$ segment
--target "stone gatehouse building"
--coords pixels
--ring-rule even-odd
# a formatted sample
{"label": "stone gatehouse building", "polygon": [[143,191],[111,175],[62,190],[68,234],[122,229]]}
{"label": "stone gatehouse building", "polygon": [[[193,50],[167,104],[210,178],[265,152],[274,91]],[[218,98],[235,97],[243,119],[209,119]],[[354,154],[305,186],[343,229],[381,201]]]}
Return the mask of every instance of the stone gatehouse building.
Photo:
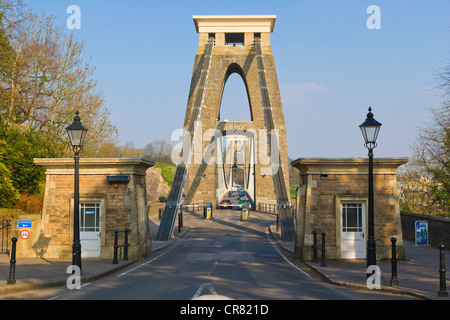
{"label": "stone gatehouse building", "polygon": [[[130,259],[137,259],[147,257],[151,251],[151,242],[148,224],[145,178],[146,170],[155,163],[142,159],[127,159],[121,158],[93,159],[81,158],[79,166],[80,224],[80,234],[82,249],[82,257],[113,258],[114,247],[115,229],[129,229],[129,245],[128,255]],[[36,164],[45,168],[46,172],[46,179],[44,205],[42,216],[34,214],[29,239],[18,241],[17,256],[22,257],[34,257],[64,259],[72,258],[73,232],[74,180],[74,159],[35,159]],[[123,234],[119,240],[123,244]]]}
{"label": "stone gatehouse building", "polygon": [[[368,159],[354,158],[349,159],[311,158],[300,158],[292,162],[292,166],[298,169],[300,173],[300,184],[296,192],[297,200],[297,238],[295,244],[295,250],[297,257],[304,261],[312,259],[313,231],[317,231],[319,244],[321,232],[326,232],[326,245],[327,259],[366,259],[368,191]],[[407,158],[383,158],[374,160],[374,224],[377,255],[377,259],[391,259],[391,237],[397,237],[397,252],[399,259],[404,258],[405,252],[403,243],[397,184],[397,168],[407,162]]]}

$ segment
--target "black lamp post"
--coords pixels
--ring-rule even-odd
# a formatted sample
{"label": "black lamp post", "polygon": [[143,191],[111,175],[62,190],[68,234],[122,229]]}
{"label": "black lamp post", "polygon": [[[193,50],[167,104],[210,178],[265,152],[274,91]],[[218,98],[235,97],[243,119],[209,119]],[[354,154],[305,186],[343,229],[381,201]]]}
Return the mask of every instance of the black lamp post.
{"label": "black lamp post", "polygon": [[88,129],[81,123],[78,110],[76,111],[76,115],[72,124],[65,128],[67,131],[73,150],[75,154],[74,158],[75,162],[74,185],[74,215],[73,219],[74,223],[73,228],[73,248],[72,265],[75,265],[79,267],[81,274],[81,253],[80,234],[80,230],[79,193],[79,153],[81,149],[86,133]]}
{"label": "black lamp post", "polygon": [[365,141],[365,145],[369,151],[368,155],[369,157],[369,181],[368,226],[367,254],[367,267],[372,265],[376,265],[376,245],[374,233],[374,201],[373,178],[373,149],[377,146],[376,142],[379,131],[382,124],[376,121],[373,116],[371,107],[368,108],[369,112],[366,119],[364,123],[359,126],[362,132]]}

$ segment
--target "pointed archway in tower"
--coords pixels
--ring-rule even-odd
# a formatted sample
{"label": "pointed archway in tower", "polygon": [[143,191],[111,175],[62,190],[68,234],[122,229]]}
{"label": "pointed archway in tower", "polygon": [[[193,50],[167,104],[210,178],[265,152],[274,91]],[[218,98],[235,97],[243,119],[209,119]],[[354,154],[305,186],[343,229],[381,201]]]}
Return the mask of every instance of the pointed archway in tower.
{"label": "pointed archway in tower", "polygon": [[222,91],[221,101],[220,105],[218,118],[223,121],[253,121],[251,103],[249,97],[248,89],[244,73],[241,67],[237,63],[232,63],[225,74],[224,87]]}

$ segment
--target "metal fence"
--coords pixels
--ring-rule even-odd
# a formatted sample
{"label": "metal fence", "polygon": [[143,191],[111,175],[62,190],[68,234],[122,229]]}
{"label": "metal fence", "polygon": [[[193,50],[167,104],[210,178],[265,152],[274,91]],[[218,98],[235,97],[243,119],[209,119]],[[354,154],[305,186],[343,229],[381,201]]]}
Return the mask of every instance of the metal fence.
{"label": "metal fence", "polygon": [[[266,213],[272,213],[277,214],[278,212],[278,206],[277,204],[259,203],[258,203],[257,207],[257,211],[263,212]],[[290,207],[291,211],[291,212],[295,217],[296,212],[296,208],[294,207]]]}
{"label": "metal fence", "polygon": [[257,207],[257,211],[268,213],[274,213],[274,214],[278,213],[277,209],[277,205],[275,204],[262,203],[258,203]]}
{"label": "metal fence", "polygon": [[11,220],[9,219],[2,219],[1,222],[0,230],[1,238],[0,250],[0,254],[9,254],[9,233],[11,225]]}

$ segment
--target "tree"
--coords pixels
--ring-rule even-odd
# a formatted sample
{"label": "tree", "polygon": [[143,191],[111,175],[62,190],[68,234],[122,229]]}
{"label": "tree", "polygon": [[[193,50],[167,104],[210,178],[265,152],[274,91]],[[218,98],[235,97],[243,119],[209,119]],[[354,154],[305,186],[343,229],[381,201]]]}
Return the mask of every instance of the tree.
{"label": "tree", "polygon": [[171,157],[172,145],[164,140],[157,140],[147,144],[143,151],[144,155],[144,158],[152,161],[165,163],[170,164],[172,163]]}
{"label": "tree", "polygon": [[118,151],[119,151],[118,157],[125,158],[141,158],[142,156],[142,149],[140,149],[136,148],[133,142],[129,141],[123,145],[118,147]]}
{"label": "tree", "polygon": [[65,128],[72,122],[78,109],[83,122],[89,129],[83,149],[83,157],[104,155],[114,148],[117,130],[111,123],[104,99],[97,89],[97,84],[94,78],[95,68],[91,65],[91,61],[84,58],[84,44],[76,40],[73,35],[66,35],[61,28],[56,27],[55,18],[44,14],[38,15],[26,10],[22,0],[0,0],[0,206],[12,207],[21,195],[42,193],[42,182],[45,177],[44,170],[34,164],[33,159],[40,157],[60,157],[73,155]]}
{"label": "tree", "polygon": [[[403,176],[403,185],[408,187],[402,191],[403,193],[402,201],[403,209],[438,215],[450,216],[450,65],[445,71],[439,74],[440,82],[439,88],[444,89],[443,102],[439,108],[431,108],[432,117],[432,121],[419,131],[419,135],[412,148],[413,152],[412,156],[407,167],[407,171]],[[404,192],[409,189],[409,195]]]}
{"label": "tree", "polygon": [[73,35],[65,35],[62,29],[55,27],[54,16],[36,15],[28,12],[20,23],[9,29],[4,31],[8,38],[11,48],[8,53],[7,67],[2,77],[3,103],[0,113],[3,125],[7,131],[13,128],[17,128],[26,133],[39,131],[56,150],[60,150],[60,156],[66,156],[71,154],[70,145],[64,128],[72,122],[76,109],[80,112],[83,123],[90,129],[83,150],[84,157],[96,151],[102,143],[107,143],[113,141],[117,135],[117,129],[109,120],[109,113],[105,106],[104,99],[96,89],[97,85],[93,77],[95,69],[84,57],[84,44],[76,40]]}
{"label": "tree", "polygon": [[428,194],[427,200],[429,209],[436,214],[445,215],[450,215],[450,105],[444,103],[441,108],[431,110],[433,115],[432,122],[422,129],[416,142],[413,147],[413,155],[411,159],[411,164],[415,171],[417,176],[423,177],[420,182]]}
{"label": "tree", "polygon": [[11,178],[14,188],[21,194],[33,194],[42,192],[40,182],[45,179],[44,169],[34,164],[34,158],[53,157],[54,153],[47,148],[47,143],[39,134],[34,134],[26,135],[18,131],[11,131],[7,133],[0,130],[0,162],[4,164],[11,172]]}
{"label": "tree", "polygon": [[16,188],[14,188],[11,173],[7,166],[2,162],[0,162],[0,207],[5,208],[10,208],[20,199],[20,195]]}

